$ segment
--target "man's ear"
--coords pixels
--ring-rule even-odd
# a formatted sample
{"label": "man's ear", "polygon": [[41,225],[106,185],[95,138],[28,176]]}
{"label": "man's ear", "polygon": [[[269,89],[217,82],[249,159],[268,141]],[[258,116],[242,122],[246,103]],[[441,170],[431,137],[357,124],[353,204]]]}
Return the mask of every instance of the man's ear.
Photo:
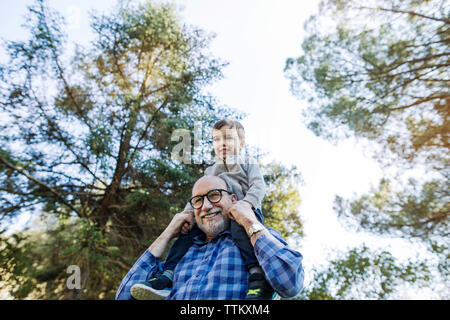
{"label": "man's ear", "polygon": [[237,201],[237,196],[234,194],[232,194],[231,197],[232,202],[235,201]]}

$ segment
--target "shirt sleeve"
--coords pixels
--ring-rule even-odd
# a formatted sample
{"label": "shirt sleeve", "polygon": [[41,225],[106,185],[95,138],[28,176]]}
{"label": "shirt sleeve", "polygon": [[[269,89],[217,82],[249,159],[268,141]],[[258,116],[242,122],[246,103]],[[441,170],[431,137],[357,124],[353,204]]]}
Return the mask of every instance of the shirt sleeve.
{"label": "shirt sleeve", "polygon": [[243,200],[249,201],[253,206],[255,208],[260,208],[266,191],[266,185],[262,174],[259,167],[258,163],[249,163],[247,171],[249,188]]}
{"label": "shirt sleeve", "polygon": [[126,275],[122,281],[116,294],[115,300],[131,300],[133,299],[130,292],[132,286],[136,283],[141,281],[145,281],[147,277],[151,277],[158,269],[161,269],[162,264],[160,263],[160,259],[155,257],[153,254],[146,250],[142,256],[138,259],[130,270]]}
{"label": "shirt sleeve", "polygon": [[284,298],[291,298],[299,294],[303,287],[304,277],[304,272],[302,264],[302,254],[290,248],[281,236],[279,232],[271,228],[267,228],[270,233],[266,233],[262,235],[256,240],[254,248],[256,256],[265,274],[267,279],[277,293]]}

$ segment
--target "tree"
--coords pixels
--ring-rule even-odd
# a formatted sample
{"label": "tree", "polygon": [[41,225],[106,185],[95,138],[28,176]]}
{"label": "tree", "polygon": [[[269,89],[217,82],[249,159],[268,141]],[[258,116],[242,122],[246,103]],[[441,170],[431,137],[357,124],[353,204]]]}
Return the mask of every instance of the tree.
{"label": "tree", "polygon": [[[342,138],[350,136],[375,142],[374,155],[385,167],[401,169],[422,169],[427,176],[404,179],[399,172],[395,180],[385,177],[370,194],[356,197],[349,201],[337,196],[335,202],[335,209],[344,221],[376,234],[400,235],[405,238],[420,240],[428,244],[431,251],[445,259],[449,257],[448,239],[449,209],[449,147],[450,91],[449,8],[445,1],[436,0],[418,1],[351,1],[330,0],[321,2],[319,13],[305,22],[305,29],[308,35],[302,43],[303,54],[299,57],[287,59],[285,73],[290,80],[292,93],[302,99],[308,98],[309,104],[303,115],[308,127],[317,135],[335,142]],[[438,266],[443,276],[448,279],[448,263]]]}
{"label": "tree", "polygon": [[448,214],[450,210],[449,187],[449,181],[430,181],[421,185],[416,179],[409,179],[408,184],[399,191],[392,186],[389,180],[382,179],[378,187],[372,189],[368,195],[363,195],[351,202],[336,196],[334,210],[349,220],[356,219],[358,224],[361,228],[373,230],[378,233],[396,234],[406,238],[416,238],[425,241],[433,241],[434,239],[445,238],[449,236]]}
{"label": "tree", "polygon": [[[187,114],[190,105],[205,106],[192,115],[200,117],[212,108],[207,97],[201,95],[200,90],[207,83],[219,78],[221,63],[202,54],[209,39],[199,31],[182,27],[170,6],[143,5],[136,8],[122,9],[116,14],[94,18],[92,26],[98,37],[90,50],[77,50],[72,62],[64,66],[63,47],[63,36],[58,16],[44,7],[43,2],[39,1],[31,8],[30,27],[32,37],[28,43],[10,43],[8,47],[11,59],[10,63],[2,68],[2,110],[7,120],[2,125],[2,144],[1,163],[5,173],[3,180],[8,180],[4,191],[15,197],[3,198],[2,214],[15,213],[18,208],[31,207],[44,201],[47,210],[59,209],[58,214],[75,214],[81,218],[91,217],[103,229],[114,214],[120,210],[127,196],[135,192],[139,185],[166,191],[155,178],[142,181],[141,175],[147,168],[136,167],[135,163],[144,163],[148,166],[163,167],[164,161],[157,163],[151,158],[166,159],[169,154],[169,139],[174,127],[189,126]],[[15,144],[19,150],[12,149]]]}
{"label": "tree", "polygon": [[[191,128],[196,120],[209,125],[223,115],[232,114],[230,110],[214,106],[213,98],[202,93],[202,88],[209,83],[220,78],[223,64],[205,53],[211,37],[200,30],[182,24],[171,5],[146,3],[138,6],[120,7],[114,14],[93,17],[92,28],[98,37],[88,49],[78,47],[72,58],[64,56],[65,35],[62,30],[63,22],[57,13],[50,10],[43,1],[37,1],[30,9],[28,27],[31,37],[27,42],[10,42],[7,47],[10,57],[9,63],[1,67],[1,82],[0,103],[2,112],[0,156],[1,184],[1,220],[11,218],[24,211],[44,212],[69,221],[77,241],[62,241],[66,266],[75,263],[82,255],[84,269],[91,269],[98,264],[95,257],[108,252],[108,247],[120,247],[121,254],[115,261],[105,256],[102,263],[109,260],[113,270],[130,263],[129,259],[139,250],[144,250],[147,244],[182,206],[190,193],[190,184],[202,174],[204,165],[185,166],[171,162],[170,153],[172,146],[171,135],[175,128]],[[92,287],[85,291],[98,294]]]}
{"label": "tree", "polygon": [[303,224],[300,219],[298,212],[301,201],[298,189],[298,183],[302,181],[301,175],[294,166],[289,169],[278,163],[270,163],[263,168],[266,173],[264,176],[265,181],[268,185],[268,189],[262,205],[262,211],[265,218],[265,224],[266,224],[279,231],[285,239],[292,236],[303,237]]}
{"label": "tree", "polygon": [[310,104],[305,113],[309,128],[317,135],[335,140],[349,134],[374,140],[398,156],[395,160],[425,160],[439,168],[448,163],[449,115],[450,106],[449,77],[450,56],[448,31],[450,26],[449,13],[444,1],[436,0],[420,1],[411,0],[407,1],[366,1],[362,4],[356,1],[327,1],[322,3],[320,13],[305,23],[305,30],[309,35],[302,43],[304,54],[298,58],[288,58],[286,65],[286,75],[291,81],[292,92],[302,98],[309,98]]}
{"label": "tree", "polygon": [[398,261],[388,251],[376,251],[370,250],[367,246],[363,245],[349,251],[343,256],[335,258],[327,269],[322,271],[317,268],[313,269],[313,275],[311,283],[307,285],[298,298],[300,299],[317,300],[365,299],[389,299],[399,286],[405,282],[419,286],[423,286],[430,277],[430,273],[425,263],[409,261],[405,264]]}
{"label": "tree", "polygon": [[[0,268],[1,282],[6,283],[10,293],[16,298],[75,299],[113,298],[121,280],[136,259],[162,231],[174,214],[181,211],[190,195],[192,184],[202,175],[207,163],[198,160],[190,164],[181,163],[172,158],[172,151],[180,141],[174,138],[175,129],[185,129],[190,136],[197,124],[209,129],[214,122],[225,117],[242,118],[242,114],[219,103],[204,92],[205,86],[221,78],[224,63],[210,56],[208,49],[211,36],[199,29],[183,24],[172,5],[147,2],[139,5],[121,4],[110,15],[93,15],[91,26],[97,38],[86,48],[78,46],[72,57],[65,54],[64,20],[41,0],[37,0],[29,9],[27,26],[31,37],[26,41],[6,43],[10,61],[0,67],[0,222],[10,222],[24,211],[35,216],[33,221],[44,220],[43,226],[36,229],[20,231],[12,235],[0,234],[1,261]],[[81,269],[81,289],[70,290],[66,284],[68,268],[73,265]],[[211,141],[201,142],[202,151],[211,150]]]}
{"label": "tree", "polygon": [[369,194],[362,195],[351,200],[346,200],[339,196],[335,197],[334,209],[342,220],[346,221],[347,225],[375,233],[401,237],[408,240],[415,240],[425,244],[434,257],[433,261],[427,261],[428,267],[435,275],[439,274],[438,281],[450,285],[450,251],[448,243],[449,227],[448,215],[450,211],[449,186],[449,181],[435,180],[426,182],[422,184],[414,179],[409,179],[408,184],[399,191],[389,181],[383,178],[378,187],[373,189]]}

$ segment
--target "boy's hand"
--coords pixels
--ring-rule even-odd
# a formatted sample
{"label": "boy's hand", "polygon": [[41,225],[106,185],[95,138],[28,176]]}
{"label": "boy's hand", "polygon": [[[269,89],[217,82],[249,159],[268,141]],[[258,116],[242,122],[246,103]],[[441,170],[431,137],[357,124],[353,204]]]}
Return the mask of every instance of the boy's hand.
{"label": "boy's hand", "polygon": [[182,213],[187,214],[188,214],[192,217],[188,221],[184,223],[181,229],[181,234],[186,234],[190,231],[191,231],[194,225],[194,216],[192,211],[185,211]]}

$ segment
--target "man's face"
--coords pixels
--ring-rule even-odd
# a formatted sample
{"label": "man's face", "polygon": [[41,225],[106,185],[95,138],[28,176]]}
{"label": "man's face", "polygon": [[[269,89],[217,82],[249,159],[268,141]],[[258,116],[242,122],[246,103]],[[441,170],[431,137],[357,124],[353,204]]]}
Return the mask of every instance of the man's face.
{"label": "man's face", "polygon": [[212,134],[214,153],[224,159],[228,156],[237,155],[244,145],[244,141],[240,139],[236,128],[231,128],[228,126],[223,126],[220,130],[214,129]]}
{"label": "man's face", "polygon": [[[212,238],[229,227],[229,223],[228,210],[231,206],[234,195],[230,195],[226,192],[222,192],[222,197],[220,201],[216,203],[211,203],[205,195],[202,207],[194,210],[195,219],[198,226],[206,235],[208,240],[212,239]],[[203,195],[214,189],[226,189],[226,183],[220,178],[213,176],[205,176],[198,180],[195,184],[192,192],[192,196]]]}

